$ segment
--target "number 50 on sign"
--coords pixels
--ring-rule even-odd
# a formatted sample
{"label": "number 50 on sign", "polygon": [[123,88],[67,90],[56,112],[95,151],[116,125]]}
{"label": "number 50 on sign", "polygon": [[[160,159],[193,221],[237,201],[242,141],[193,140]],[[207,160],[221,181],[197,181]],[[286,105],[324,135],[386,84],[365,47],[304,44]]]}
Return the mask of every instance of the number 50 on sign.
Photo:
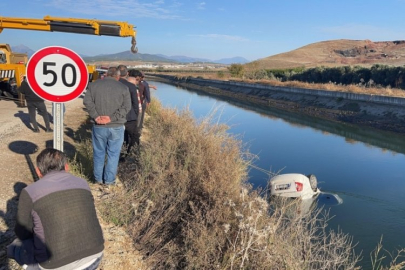
{"label": "number 50 on sign", "polygon": [[40,97],[48,101],[60,103],[70,101],[80,96],[87,86],[88,80],[88,71],[85,63],[79,55],[69,49],[62,47],[53,46],[44,48],[36,52],[30,59],[27,65],[27,81],[34,92]]}

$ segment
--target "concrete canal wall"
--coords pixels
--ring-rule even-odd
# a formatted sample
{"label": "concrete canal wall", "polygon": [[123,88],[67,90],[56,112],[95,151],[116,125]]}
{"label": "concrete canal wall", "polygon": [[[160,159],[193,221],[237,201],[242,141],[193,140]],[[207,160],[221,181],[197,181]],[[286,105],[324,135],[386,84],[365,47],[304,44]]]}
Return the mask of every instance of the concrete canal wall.
{"label": "concrete canal wall", "polygon": [[392,97],[375,95],[361,94],[333,91],[300,88],[284,87],[280,87],[257,83],[248,83],[232,81],[209,80],[196,78],[186,78],[178,79],[173,76],[167,75],[155,75],[153,76],[164,78],[178,82],[181,82],[214,87],[230,90],[248,95],[254,95],[260,97],[266,96],[272,92],[281,92],[293,94],[311,95],[313,96],[342,99],[356,101],[370,102],[375,103],[388,105],[405,106],[405,98]]}
{"label": "concrete canal wall", "polygon": [[360,127],[364,126],[386,131],[405,134],[405,98],[390,97],[384,96],[332,91],[284,87],[273,86],[257,83],[249,83],[230,81],[211,80],[187,77],[179,78],[171,75],[153,74],[147,74],[149,80],[154,80],[168,83],[187,88],[192,91],[203,93],[228,101],[234,100],[247,106],[259,106],[264,110],[277,109],[297,114],[320,118],[330,121],[352,124]]}

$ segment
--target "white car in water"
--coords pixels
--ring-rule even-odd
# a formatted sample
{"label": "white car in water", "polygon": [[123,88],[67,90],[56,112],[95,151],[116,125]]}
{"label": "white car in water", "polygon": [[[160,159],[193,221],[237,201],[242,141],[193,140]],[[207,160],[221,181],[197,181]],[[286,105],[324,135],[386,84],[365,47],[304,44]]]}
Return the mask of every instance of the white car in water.
{"label": "white car in water", "polygon": [[320,191],[317,187],[317,180],[315,175],[310,175],[306,176],[302,174],[292,173],[290,174],[281,174],[274,177],[270,180],[270,194],[283,197],[298,198],[305,200],[313,198],[319,195]]}

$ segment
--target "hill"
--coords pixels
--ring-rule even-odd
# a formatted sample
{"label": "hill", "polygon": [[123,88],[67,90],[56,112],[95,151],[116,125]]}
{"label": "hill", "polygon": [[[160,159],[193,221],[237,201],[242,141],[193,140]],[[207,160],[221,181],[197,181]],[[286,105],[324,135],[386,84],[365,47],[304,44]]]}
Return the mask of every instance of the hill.
{"label": "hill", "polygon": [[375,42],[368,40],[349,40],[344,39],[340,40],[334,40],[318,42],[304,46],[295,50],[263,58],[247,64],[248,67],[259,69],[275,69],[301,67],[308,67],[325,66],[329,67],[353,65],[370,66],[377,64],[381,64],[397,66],[405,65],[405,40],[397,41],[387,41]]}
{"label": "hill", "polygon": [[204,63],[227,64],[234,64],[232,63],[244,64],[248,62],[248,60],[242,57],[225,58],[223,59],[213,60],[202,58],[197,58],[185,56],[178,55],[174,56],[168,56],[161,54],[144,54],[140,53],[134,54],[128,51],[118,53],[101,55],[90,57],[83,57],[85,61],[93,62],[100,61],[128,61],[151,62],[158,62],[181,63],[198,63],[196,62]]}
{"label": "hill", "polygon": [[223,59],[212,60],[204,58],[197,58],[175,55],[177,56],[168,56],[160,54],[156,55],[162,57],[182,63],[194,63],[199,62],[208,63],[223,64],[227,65],[232,64],[244,64],[249,62],[250,61],[242,57],[222,58]]}
{"label": "hill", "polygon": [[245,64],[249,62],[250,61],[242,57],[234,57],[232,58],[225,58],[213,61],[214,63],[225,64]]}
{"label": "hill", "polygon": [[20,53],[24,53],[27,54],[28,57],[31,57],[34,53],[34,51],[28,47],[24,45],[21,44],[16,46],[11,46],[11,50],[14,52]]}
{"label": "hill", "polygon": [[87,62],[106,61],[130,61],[151,62],[176,62],[176,61],[152,54],[146,54],[138,53],[134,54],[129,51],[124,51],[122,52],[110,54],[104,54],[90,57],[88,56],[82,58]]}

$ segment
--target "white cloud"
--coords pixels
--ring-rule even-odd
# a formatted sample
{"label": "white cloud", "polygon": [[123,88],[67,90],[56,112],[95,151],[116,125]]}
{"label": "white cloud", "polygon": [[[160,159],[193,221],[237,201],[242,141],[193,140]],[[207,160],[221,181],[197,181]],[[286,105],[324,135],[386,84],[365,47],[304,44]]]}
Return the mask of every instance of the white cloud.
{"label": "white cloud", "polygon": [[172,8],[177,8],[181,6],[183,6],[183,4],[181,2],[177,1],[173,1],[170,5],[169,7]]}
{"label": "white cloud", "polygon": [[404,34],[400,31],[395,31],[391,29],[387,28],[379,27],[371,25],[351,24],[344,25],[328,27],[322,27],[318,29],[323,33],[330,34],[336,36],[340,36],[337,38],[358,39],[369,39],[373,41],[386,41],[391,40],[404,39]]}
{"label": "white cloud", "polygon": [[204,2],[200,2],[197,7],[199,9],[205,9],[205,7],[206,3]]}
{"label": "white cloud", "polygon": [[173,6],[179,6],[180,2],[175,2],[174,5],[166,6],[164,0],[159,0],[149,3],[141,3],[137,0],[122,0],[118,1],[106,0],[95,0],[91,1],[85,0],[49,0],[43,5],[62,10],[72,12],[79,14],[96,15],[102,15],[104,18],[106,15],[115,16],[122,16],[120,17],[130,16],[136,18],[145,18],[168,19],[183,19],[177,13]]}
{"label": "white cloud", "polygon": [[203,38],[207,38],[219,40],[226,41],[248,41],[248,39],[238,36],[225,35],[217,34],[207,34],[203,35],[190,35],[190,36]]}

